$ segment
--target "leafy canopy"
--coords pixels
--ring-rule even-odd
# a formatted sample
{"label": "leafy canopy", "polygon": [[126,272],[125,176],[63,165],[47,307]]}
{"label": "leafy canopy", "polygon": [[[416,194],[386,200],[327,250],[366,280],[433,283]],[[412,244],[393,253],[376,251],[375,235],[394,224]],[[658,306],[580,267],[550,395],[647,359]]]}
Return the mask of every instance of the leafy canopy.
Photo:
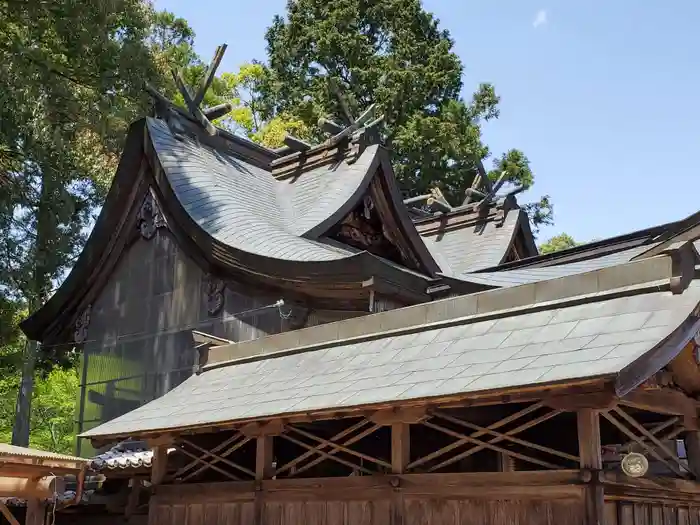
{"label": "leafy canopy", "polygon": [[[338,86],[346,98],[350,114],[356,116],[373,103],[377,103],[385,118],[385,142],[392,152],[397,177],[408,194],[425,194],[431,187],[438,186],[453,204],[461,204],[466,189],[475,177],[475,159],[489,156],[488,148],[482,143],[480,125],[499,116],[498,97],[492,85],[482,83],[468,101],[461,98],[463,65],[453,50],[453,41],[448,32],[439,28],[439,21],[423,9],[420,0],[288,0],[286,18],[276,16],[266,35],[269,64],[262,81],[256,86],[261,92],[258,107],[264,120],[283,115],[295,115],[317,139],[322,138],[317,126],[318,117],[329,117],[338,122],[345,120],[345,113],[335,94],[333,86]],[[510,150],[495,159],[490,177],[495,179],[506,169],[509,181],[529,187],[534,183],[534,177],[527,158],[521,151]],[[547,200],[531,206],[531,216],[539,223],[551,222],[551,206]]]}
{"label": "leafy canopy", "polygon": [[540,253],[545,254],[556,252],[577,246],[583,243],[576,242],[570,235],[563,233],[553,237],[539,246]]}

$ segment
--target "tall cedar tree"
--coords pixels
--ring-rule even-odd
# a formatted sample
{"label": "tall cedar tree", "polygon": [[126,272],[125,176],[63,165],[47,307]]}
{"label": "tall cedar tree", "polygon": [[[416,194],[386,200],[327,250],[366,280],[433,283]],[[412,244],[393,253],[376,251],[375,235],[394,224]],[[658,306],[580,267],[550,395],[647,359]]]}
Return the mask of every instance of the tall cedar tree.
{"label": "tall cedar tree", "polygon": [[[351,114],[357,115],[375,102],[386,117],[385,144],[392,152],[397,177],[408,195],[424,194],[431,188],[438,185],[454,205],[460,204],[476,173],[474,157],[486,158],[490,153],[481,141],[480,124],[498,116],[498,98],[492,85],[481,84],[469,103],[461,99],[463,65],[453,50],[453,42],[448,32],[440,29],[438,20],[423,9],[420,0],[288,0],[286,18],[276,16],[266,35],[269,64],[267,81],[261,85],[266,119],[282,113],[298,116],[310,129],[318,129],[316,123],[321,115],[342,122],[345,115],[331,86],[335,83],[345,95]],[[530,187],[534,181],[527,157],[521,151],[511,150],[494,161],[490,177],[496,177],[507,167],[509,180]],[[531,217],[539,224],[551,221],[551,206],[545,197],[540,203],[530,206]]]}
{"label": "tall cedar tree", "polygon": [[[147,111],[151,103],[143,91],[144,81],[149,81],[167,92],[175,92],[166,75],[168,65],[188,66],[196,60],[191,48],[193,35],[186,22],[169,14],[156,12],[144,0],[57,0],[49,2],[8,0],[0,3],[0,213],[0,320],[4,324],[22,310],[33,312],[47,300],[54,287],[72,265],[82,246],[95,211],[101,204],[116,166],[129,122]],[[36,353],[32,344],[22,360],[22,380],[14,442],[26,446]],[[15,349],[17,333],[14,327],[0,329],[0,337]],[[44,348],[39,360],[45,372],[53,367],[52,348]],[[2,348],[3,362],[9,358]]]}

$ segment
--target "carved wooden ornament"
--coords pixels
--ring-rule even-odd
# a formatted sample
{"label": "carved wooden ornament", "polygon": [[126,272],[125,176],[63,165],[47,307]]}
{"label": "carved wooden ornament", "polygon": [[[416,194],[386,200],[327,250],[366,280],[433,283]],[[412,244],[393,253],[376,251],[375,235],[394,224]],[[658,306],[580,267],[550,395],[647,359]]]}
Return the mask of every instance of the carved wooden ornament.
{"label": "carved wooden ornament", "polygon": [[148,191],[146,195],[139,211],[137,223],[142,237],[148,240],[153,238],[158,228],[167,226],[164,216],[156,199],[151,191]]}
{"label": "carved wooden ornament", "polygon": [[90,321],[91,313],[91,305],[88,305],[78,317],[76,320],[74,330],[74,342],[79,344],[85,342],[88,336],[88,329]]}
{"label": "carved wooden ornament", "polygon": [[220,279],[210,276],[209,275],[207,285],[207,310],[208,314],[213,316],[218,314],[222,309],[224,305],[224,293],[225,283]]}

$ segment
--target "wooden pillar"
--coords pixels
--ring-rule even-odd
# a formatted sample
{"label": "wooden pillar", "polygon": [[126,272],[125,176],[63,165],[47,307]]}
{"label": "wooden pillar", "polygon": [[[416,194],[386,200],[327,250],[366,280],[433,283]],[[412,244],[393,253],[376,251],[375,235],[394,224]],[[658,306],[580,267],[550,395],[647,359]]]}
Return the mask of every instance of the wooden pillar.
{"label": "wooden pillar", "polygon": [[261,481],[266,479],[270,479],[273,475],[273,436],[265,435],[261,435],[256,438],[256,465],[255,472],[257,481]]}
{"label": "wooden pillar", "polygon": [[164,444],[158,444],[153,447],[152,469],[151,474],[151,484],[155,486],[160,485],[164,480],[167,470],[167,452],[168,446]]}
{"label": "wooden pillar", "polygon": [[402,422],[396,422],[391,425],[391,457],[392,473],[397,474],[404,474],[407,466],[410,462],[410,424]]}
{"label": "wooden pillar", "polygon": [[45,523],[46,505],[43,500],[34,498],[27,500],[27,505],[25,525],[44,525]]}
{"label": "wooden pillar", "polygon": [[577,422],[580,465],[581,469],[593,470],[590,480],[590,484],[586,489],[586,512],[588,525],[604,525],[604,488],[599,483],[599,474],[602,469],[602,450],[600,434],[600,418],[599,411],[595,409],[585,408],[577,410]]}
{"label": "wooden pillar", "polygon": [[696,430],[691,430],[686,433],[684,440],[688,464],[690,468],[691,472],[695,473],[697,480],[700,475],[700,431]]}
{"label": "wooden pillar", "polygon": [[17,520],[7,506],[0,500],[0,514],[2,514],[10,525],[20,525],[19,521]]}

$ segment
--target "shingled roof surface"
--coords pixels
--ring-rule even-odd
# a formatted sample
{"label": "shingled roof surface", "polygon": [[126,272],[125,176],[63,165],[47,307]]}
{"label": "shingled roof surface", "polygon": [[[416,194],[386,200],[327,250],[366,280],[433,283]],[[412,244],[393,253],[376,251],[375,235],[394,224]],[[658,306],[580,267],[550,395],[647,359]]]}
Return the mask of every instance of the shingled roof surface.
{"label": "shingled roof surface", "polygon": [[495,266],[501,263],[506,256],[516,234],[519,230],[522,221],[527,221],[526,213],[519,209],[510,209],[507,213],[503,223],[499,224],[493,220],[478,223],[461,228],[434,233],[430,235],[422,235],[423,240],[435,258],[444,274],[453,276]]}
{"label": "shingled roof surface", "polygon": [[[277,416],[300,412],[347,408],[367,405],[472,393],[491,390],[604,376],[614,376],[645,359],[691,323],[696,328],[700,325],[696,316],[700,300],[700,281],[693,281],[682,294],[672,294],[661,280],[646,283],[644,289],[623,288],[603,290],[576,301],[574,297],[541,303],[537,309],[521,311],[506,308],[500,315],[470,315],[444,326],[426,325],[308,347],[301,350],[214,366],[188,380],[166,395],[132,412],[87,432],[84,436],[116,436],[176,428]],[[621,269],[618,275],[649,272],[651,267],[664,271],[668,264],[666,259],[632,264]],[[482,302],[505,300],[499,290],[475,295],[484,297]],[[382,313],[388,322],[393,314],[400,322],[410,314],[407,309]],[[548,291],[567,289],[566,282]],[[609,272],[594,281],[610,278],[613,274]],[[316,329],[328,333],[330,324]],[[344,322],[336,323],[336,335]]]}
{"label": "shingled roof surface", "polygon": [[326,261],[352,256],[352,252],[316,241],[318,229],[334,216],[339,214],[338,220],[352,209],[355,200],[360,197],[373,175],[378,147],[370,145],[353,164],[342,161],[335,165],[325,166],[307,171],[302,176],[280,180],[274,178],[271,172],[198,142],[193,137],[183,136],[177,140],[162,120],[147,118],[148,130],[158,158],[172,188],[181,204],[198,225],[217,240],[235,249],[272,258],[299,261]]}
{"label": "shingled roof surface", "polygon": [[588,272],[625,263],[651,248],[651,245],[643,245],[603,256],[580,261],[543,267],[472,273],[464,273],[456,277],[462,280],[477,284],[498,287],[509,287]]}

